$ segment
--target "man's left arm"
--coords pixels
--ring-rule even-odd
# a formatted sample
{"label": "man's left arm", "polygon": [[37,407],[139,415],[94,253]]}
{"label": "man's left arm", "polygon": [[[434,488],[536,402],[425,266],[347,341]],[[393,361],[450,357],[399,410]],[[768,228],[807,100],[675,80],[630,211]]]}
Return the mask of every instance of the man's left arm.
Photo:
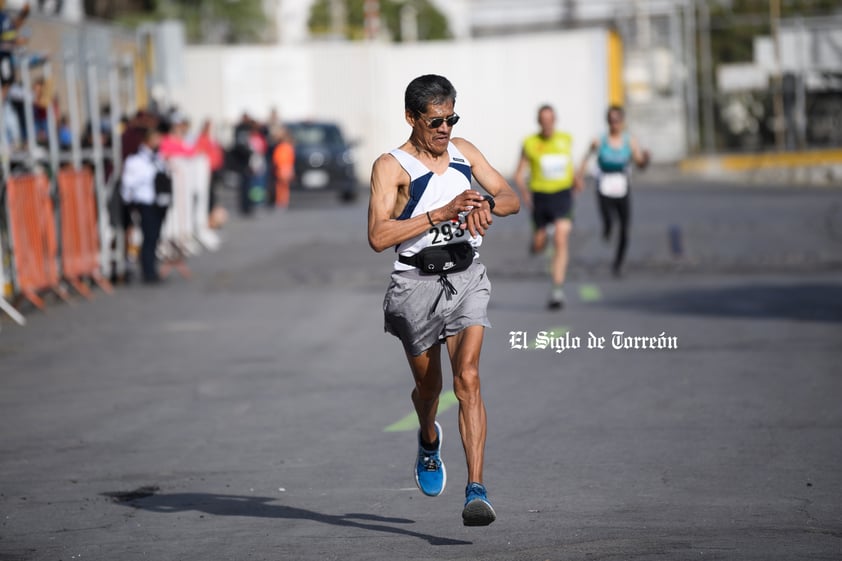
{"label": "man's left arm", "polygon": [[517,213],[520,208],[520,200],[514,191],[502,175],[490,165],[482,153],[470,142],[461,138],[457,138],[452,141],[471,163],[471,170],[473,176],[484,190],[493,198],[493,202],[488,200],[483,201],[480,206],[473,209],[466,215],[464,228],[473,236],[485,234],[493,221],[492,214],[499,216],[504,216]]}
{"label": "man's left arm", "polygon": [[471,163],[472,174],[483,189],[494,198],[494,208],[491,212],[489,202],[484,202],[482,207],[498,216],[505,216],[517,213],[520,208],[520,200],[513,189],[502,175],[493,167],[489,163],[482,153],[470,142],[460,137],[452,141]]}

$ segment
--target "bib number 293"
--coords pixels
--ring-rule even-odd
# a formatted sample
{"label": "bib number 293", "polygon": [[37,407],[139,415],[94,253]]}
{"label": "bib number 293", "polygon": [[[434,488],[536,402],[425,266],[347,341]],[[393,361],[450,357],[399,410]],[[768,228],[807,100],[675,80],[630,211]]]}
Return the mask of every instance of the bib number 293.
{"label": "bib number 293", "polygon": [[465,230],[459,227],[458,223],[445,222],[430,229],[428,233],[434,236],[431,245],[447,243],[454,238],[458,238],[465,235]]}

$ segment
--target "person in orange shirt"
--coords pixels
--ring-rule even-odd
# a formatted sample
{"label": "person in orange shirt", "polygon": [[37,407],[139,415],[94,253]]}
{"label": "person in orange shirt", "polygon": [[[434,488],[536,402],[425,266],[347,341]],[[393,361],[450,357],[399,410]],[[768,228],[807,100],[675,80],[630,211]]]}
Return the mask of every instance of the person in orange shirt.
{"label": "person in orange shirt", "polygon": [[274,143],[276,143],[272,153],[272,170],[274,175],[275,187],[275,203],[278,208],[286,209],[289,205],[290,193],[290,184],[295,174],[294,170],[295,150],[288,130],[282,126],[278,126],[273,128],[272,134]]}

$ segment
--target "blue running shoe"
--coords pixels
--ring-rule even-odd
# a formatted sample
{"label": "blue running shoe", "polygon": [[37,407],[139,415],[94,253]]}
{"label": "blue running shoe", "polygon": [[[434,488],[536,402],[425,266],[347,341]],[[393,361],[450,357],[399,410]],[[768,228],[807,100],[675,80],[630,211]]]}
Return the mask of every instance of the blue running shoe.
{"label": "blue running shoe", "polygon": [[466,488],[466,499],[464,508],[462,514],[464,526],[487,526],[496,520],[496,514],[492,506],[487,497],[487,492],[485,487],[481,483],[472,482]]}
{"label": "blue running shoe", "polygon": [[435,428],[437,433],[438,447],[436,450],[425,450],[421,444],[421,440],[420,429],[418,435],[418,454],[415,469],[415,479],[419,488],[425,495],[434,497],[439,495],[443,492],[446,482],[446,470],[441,458],[441,448],[443,440],[443,433],[441,427],[438,422],[435,422]]}

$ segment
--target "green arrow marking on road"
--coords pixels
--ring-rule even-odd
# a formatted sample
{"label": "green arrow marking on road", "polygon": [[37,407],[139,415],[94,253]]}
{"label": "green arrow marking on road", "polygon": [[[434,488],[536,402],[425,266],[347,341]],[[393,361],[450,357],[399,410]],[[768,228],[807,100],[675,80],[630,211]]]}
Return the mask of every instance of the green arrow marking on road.
{"label": "green arrow marking on road", "polygon": [[[547,334],[551,334],[551,336],[555,337],[559,337],[570,331],[570,327],[566,326],[557,326],[555,327],[551,327],[545,330]],[[532,340],[528,342],[528,347],[531,351],[536,349],[535,340],[535,333],[529,333]]]}
{"label": "green arrow marking on road", "polygon": [[591,284],[582,284],[579,289],[579,297],[582,302],[593,302],[601,300],[602,296],[601,291],[597,285]]}
{"label": "green arrow marking on road", "polygon": [[[417,430],[418,426],[417,416],[414,411],[400,420],[386,427],[383,432],[401,432]],[[439,401],[438,412],[441,414],[459,403],[453,391],[448,391],[440,395]],[[557,326],[546,329],[547,333],[557,337],[561,336],[570,331],[570,327],[566,326]],[[529,349],[535,349],[535,342],[534,339],[528,342]]]}
{"label": "green arrow marking on road", "polygon": [[[413,412],[402,419],[385,428],[383,432],[399,432],[417,430],[419,426],[416,413]],[[456,405],[458,401],[453,391],[449,391],[440,395],[438,409],[438,413],[442,413]]]}

